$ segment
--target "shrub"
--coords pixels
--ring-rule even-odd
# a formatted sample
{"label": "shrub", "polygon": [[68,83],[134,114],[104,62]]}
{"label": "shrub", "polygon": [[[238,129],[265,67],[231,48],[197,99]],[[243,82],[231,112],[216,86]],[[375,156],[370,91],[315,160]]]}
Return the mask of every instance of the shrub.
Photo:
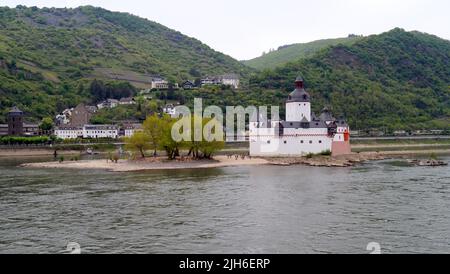
{"label": "shrub", "polygon": [[113,156],[113,160],[112,158],[113,162],[118,163],[118,162],[120,158],[118,154],[114,154]]}
{"label": "shrub", "polygon": [[325,150],[321,152],[320,155],[325,156],[331,156],[332,154],[333,153],[329,150]]}
{"label": "shrub", "polygon": [[61,155],[59,158],[59,162],[61,163],[64,162],[64,156]]}

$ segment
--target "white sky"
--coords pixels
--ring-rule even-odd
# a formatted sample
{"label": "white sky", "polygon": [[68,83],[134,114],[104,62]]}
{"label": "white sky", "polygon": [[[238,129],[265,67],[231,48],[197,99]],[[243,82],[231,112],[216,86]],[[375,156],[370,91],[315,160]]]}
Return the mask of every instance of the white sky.
{"label": "white sky", "polygon": [[282,45],[310,41],[326,38],[346,37],[349,33],[369,35],[380,33],[398,26],[407,30],[417,30],[434,34],[446,39],[450,39],[450,0],[308,0],[185,0],[74,0],[70,1],[58,0],[24,0],[20,1],[8,0],[0,0],[0,6],[7,6],[14,7],[19,4],[28,6],[49,7],[76,7],[82,5],[90,5],[102,7],[114,11],[128,12],[157,22],[200,40],[215,49],[240,60],[260,56],[262,52]]}

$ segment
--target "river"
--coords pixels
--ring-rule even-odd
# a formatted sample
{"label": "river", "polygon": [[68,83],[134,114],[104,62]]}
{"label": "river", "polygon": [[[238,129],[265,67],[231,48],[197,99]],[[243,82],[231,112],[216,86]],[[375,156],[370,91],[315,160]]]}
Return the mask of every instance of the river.
{"label": "river", "polygon": [[366,247],[369,242],[379,242],[382,253],[450,253],[450,167],[412,167],[400,160],[387,160],[372,162],[349,168],[319,168],[300,166],[283,167],[277,166],[255,166],[194,170],[155,171],[127,173],[114,173],[95,170],[29,169],[16,167],[19,163],[46,160],[41,158],[0,158],[0,253],[63,253],[69,241],[79,243],[83,253],[317,253],[368,253]]}

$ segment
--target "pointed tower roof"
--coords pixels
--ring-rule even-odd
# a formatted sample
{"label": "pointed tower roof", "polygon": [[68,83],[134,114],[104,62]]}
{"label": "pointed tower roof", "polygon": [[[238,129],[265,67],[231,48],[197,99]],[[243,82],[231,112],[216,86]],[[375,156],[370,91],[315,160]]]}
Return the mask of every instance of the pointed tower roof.
{"label": "pointed tower roof", "polygon": [[11,108],[9,112],[10,113],[23,113],[23,111],[22,111],[17,107],[15,106]]}
{"label": "pointed tower roof", "polygon": [[287,103],[288,102],[310,102],[310,95],[306,91],[304,88],[304,82],[303,78],[299,76],[299,77],[296,78],[295,83],[296,88],[293,92],[289,94]]}
{"label": "pointed tower roof", "polygon": [[331,112],[328,107],[324,107],[320,116],[319,115],[320,120],[325,121],[331,121],[336,120],[333,117]]}

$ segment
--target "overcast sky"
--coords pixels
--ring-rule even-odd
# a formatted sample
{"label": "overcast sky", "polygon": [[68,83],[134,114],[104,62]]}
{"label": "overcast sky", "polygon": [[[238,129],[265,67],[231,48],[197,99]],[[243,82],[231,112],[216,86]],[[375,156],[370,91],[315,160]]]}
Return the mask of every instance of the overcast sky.
{"label": "overcast sky", "polygon": [[418,30],[437,35],[450,41],[450,0],[311,0],[307,1],[301,0],[145,0],[73,0],[69,1],[59,0],[24,0],[20,1],[8,0],[0,0],[0,5],[14,7],[19,4],[28,6],[49,7],[76,7],[82,5],[100,6],[109,10],[127,12],[152,20],[200,40],[215,49],[240,60],[247,59],[260,56],[262,52],[282,45],[317,40],[317,39],[343,37],[350,33],[367,35],[380,33],[398,26],[407,30]]}

